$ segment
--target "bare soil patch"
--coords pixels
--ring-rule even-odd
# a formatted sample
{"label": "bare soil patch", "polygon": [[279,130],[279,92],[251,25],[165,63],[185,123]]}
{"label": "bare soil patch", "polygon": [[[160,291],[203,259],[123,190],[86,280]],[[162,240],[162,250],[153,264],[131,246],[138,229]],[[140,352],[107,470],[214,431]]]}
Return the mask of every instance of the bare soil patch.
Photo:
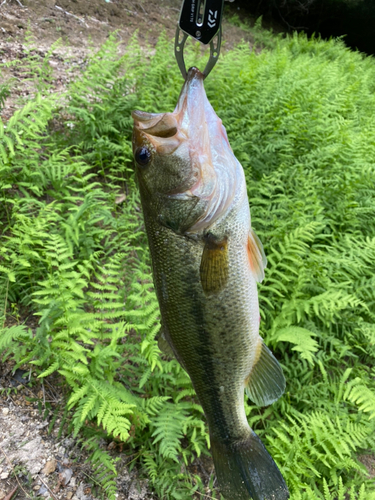
{"label": "bare soil patch", "polygon": [[[13,373],[11,365],[6,364],[0,368],[0,447],[0,500],[10,500],[8,495],[15,490],[12,500],[30,499],[75,500],[95,500],[95,477],[90,466],[87,462],[88,452],[80,446],[79,440],[64,432],[60,432],[64,400],[63,389],[58,378],[52,376],[43,383],[36,380],[32,373],[19,370]],[[100,447],[119,459],[116,465],[117,472],[118,500],[152,500],[157,498],[149,489],[147,480],[141,479],[136,468],[129,472],[128,464],[134,458],[122,453],[115,443],[101,440]]]}
{"label": "bare soil patch", "polygon": [[[0,34],[2,41],[16,41],[23,42],[26,31],[29,27],[41,46],[49,46],[61,37],[67,45],[84,49],[90,45],[99,46],[111,32],[117,29],[119,38],[125,45],[137,30],[140,42],[155,45],[160,34],[164,31],[172,38],[175,31],[181,5],[181,0],[81,0],[22,0],[3,0],[0,4]],[[231,48],[243,39],[250,41],[250,36],[248,32],[231,25],[224,19],[223,30],[226,48]],[[240,7],[232,7],[236,12],[241,13]]]}

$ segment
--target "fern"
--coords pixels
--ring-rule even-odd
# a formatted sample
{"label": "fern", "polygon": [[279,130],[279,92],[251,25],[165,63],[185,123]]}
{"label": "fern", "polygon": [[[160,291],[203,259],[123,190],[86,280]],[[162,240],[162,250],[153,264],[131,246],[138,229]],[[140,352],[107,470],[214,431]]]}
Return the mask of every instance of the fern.
{"label": "fern", "polygon": [[286,341],[296,345],[291,349],[293,350],[301,352],[301,357],[306,360],[313,364],[314,357],[314,353],[318,350],[318,343],[312,338],[318,334],[316,334],[306,329],[295,326],[290,326],[282,329],[277,332],[274,337],[277,342]]}
{"label": "fern", "polygon": [[0,329],[0,353],[6,351],[13,345],[32,338],[32,333],[30,329],[27,330],[24,325],[19,325]]}
{"label": "fern", "polygon": [[320,494],[308,487],[304,493],[296,492],[291,496],[291,500],[368,500],[366,499],[373,500],[375,496],[374,492],[366,488],[364,484],[359,488],[351,487],[346,487],[343,482],[342,477],[339,477],[338,484],[335,486],[329,487],[325,479],[323,479],[323,490],[324,494]]}
{"label": "fern", "polygon": [[369,417],[370,420],[375,418],[375,386],[371,389],[367,386],[363,384],[363,380],[361,378],[357,378],[349,383],[345,393],[344,398],[356,404],[359,408],[359,410],[370,414]]}
{"label": "fern", "polygon": [[[282,430],[275,430],[276,437],[268,439],[271,446],[271,452],[276,460],[285,461],[285,457],[288,457],[288,461],[283,467],[288,475],[293,492],[297,492],[308,485],[312,487],[316,480],[323,476],[337,483],[337,479],[342,470],[347,471],[351,470],[362,471],[362,466],[356,461],[351,458],[353,448],[367,445],[367,441],[371,439],[372,429],[362,425],[354,425],[347,421],[346,428],[342,426],[338,418],[334,421],[320,413],[313,413],[309,415],[298,416],[296,420],[289,418],[291,424],[282,424]],[[308,459],[304,449],[309,449]]]}
{"label": "fern", "polygon": [[161,455],[167,458],[170,458],[178,462],[178,454],[181,449],[180,441],[183,436],[182,429],[187,416],[183,411],[176,412],[170,405],[164,407],[152,421],[155,428],[154,432],[152,433],[152,437],[154,437],[153,444],[159,443],[160,451]]}
{"label": "fern", "polygon": [[99,448],[97,436],[91,431],[86,432],[85,440],[81,440],[82,445],[90,452],[89,458],[87,460],[93,468],[97,483],[101,488],[101,489],[109,500],[115,500],[117,491],[116,479],[117,475],[116,466],[118,459],[114,459],[105,451]]}

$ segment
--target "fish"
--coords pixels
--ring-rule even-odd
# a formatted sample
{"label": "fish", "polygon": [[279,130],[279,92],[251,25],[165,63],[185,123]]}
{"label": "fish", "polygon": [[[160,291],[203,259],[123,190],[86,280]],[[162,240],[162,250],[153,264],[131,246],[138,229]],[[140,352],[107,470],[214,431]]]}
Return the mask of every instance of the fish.
{"label": "fish", "polygon": [[282,395],[285,389],[285,380],[281,366],[259,335],[260,320],[257,285],[263,278],[267,262],[262,245],[252,228],[244,171],[231,149],[225,128],[207,98],[204,86],[204,75],[194,67],[189,70],[174,112],[152,113],[137,110],[132,112],[134,123],[132,144],[135,162],[135,173],[140,192],[141,203],[151,256],[153,279],[160,308],[161,326],[159,345],[166,352],[174,355],[189,375],[208,423],[211,450],[220,490],[226,500],[286,500],[289,496],[288,488],[276,464],[257,435],[249,426],[244,409],[244,389],[251,401],[260,406],[270,405]]}

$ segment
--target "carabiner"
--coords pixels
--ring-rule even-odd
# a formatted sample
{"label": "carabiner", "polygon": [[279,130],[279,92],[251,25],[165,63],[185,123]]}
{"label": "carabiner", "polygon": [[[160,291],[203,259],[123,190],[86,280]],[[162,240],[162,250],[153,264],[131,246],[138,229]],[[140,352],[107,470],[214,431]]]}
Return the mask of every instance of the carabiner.
{"label": "carabiner", "polygon": [[[206,77],[215,65],[219,57],[221,41],[221,22],[224,0],[184,0],[182,5],[179,22],[177,27],[175,39],[175,56],[183,78],[186,79],[187,73],[183,53],[186,40],[188,36],[191,36],[205,45],[210,44],[210,55],[209,60],[203,72]],[[182,40],[180,40],[180,31],[182,31]]]}

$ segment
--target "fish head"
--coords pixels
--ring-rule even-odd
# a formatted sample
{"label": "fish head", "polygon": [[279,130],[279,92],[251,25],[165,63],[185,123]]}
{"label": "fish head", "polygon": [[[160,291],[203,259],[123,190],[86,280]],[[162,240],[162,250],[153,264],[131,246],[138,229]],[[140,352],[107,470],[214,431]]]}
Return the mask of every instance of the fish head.
{"label": "fish head", "polygon": [[[235,195],[235,186],[237,177],[243,177],[242,168],[234,156],[227,137],[226,131],[207,98],[203,84],[204,76],[197,68],[190,68],[175,110],[171,113],[148,113],[141,111],[135,111],[131,114],[134,120],[133,147],[137,176],[141,194],[143,208],[156,212],[160,222],[180,233],[197,232],[207,228],[211,224],[228,208]],[[242,173],[238,175],[238,164]]]}
{"label": "fish head", "polygon": [[186,191],[192,183],[191,166],[188,145],[183,132],[179,128],[176,118],[173,113],[156,114],[139,111],[135,111],[131,114],[134,120],[133,141],[133,151],[136,167],[136,173],[141,190],[151,199],[156,196],[173,194]]}

